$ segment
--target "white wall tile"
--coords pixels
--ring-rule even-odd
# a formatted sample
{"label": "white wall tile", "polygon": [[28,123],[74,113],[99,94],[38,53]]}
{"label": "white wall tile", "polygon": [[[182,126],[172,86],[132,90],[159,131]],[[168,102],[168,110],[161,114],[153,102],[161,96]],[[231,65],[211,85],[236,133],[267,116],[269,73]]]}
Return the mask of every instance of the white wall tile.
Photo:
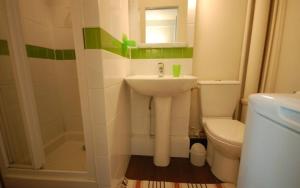
{"label": "white wall tile", "polygon": [[110,122],[116,117],[118,109],[118,100],[119,96],[120,84],[116,84],[109,87],[105,88],[105,104],[106,116],[107,122]]}
{"label": "white wall tile", "polygon": [[63,123],[62,119],[54,118],[56,119],[48,120],[50,121],[40,122],[40,125],[42,134],[42,138],[44,142],[44,145],[48,143],[59,136],[60,135],[64,133],[63,124]]}
{"label": "white wall tile", "polygon": [[62,113],[64,117],[64,121],[65,131],[83,131],[82,124],[81,111],[79,91],[76,66],[76,62],[73,60],[56,60],[55,62],[51,62],[54,64],[58,88],[58,92]]}
{"label": "white wall tile", "polygon": [[189,118],[183,118],[173,117],[171,121],[171,135],[174,136],[182,136],[187,137],[189,132]]}
{"label": "white wall tile", "polygon": [[51,19],[49,6],[46,1],[36,0],[27,0],[19,0],[20,13],[23,18],[30,19],[40,24],[48,25],[51,24]]}
{"label": "white wall tile", "polygon": [[[129,161],[130,151],[130,137],[131,133],[130,124],[130,120],[129,103],[126,105],[121,105],[119,101],[117,107],[114,115],[112,120],[108,124],[108,136],[109,146],[111,165],[111,177],[112,181],[111,182],[113,186],[120,184],[120,183],[124,177],[127,167]],[[129,96],[123,93],[123,95],[127,96],[128,100]],[[122,94],[122,91],[118,92]],[[120,101],[120,99],[115,100]],[[117,91],[112,91],[115,92]]]}
{"label": "white wall tile", "polygon": [[[152,137],[145,135],[132,135],[131,140],[131,151],[132,155],[140,155],[153,156],[154,152],[154,137]],[[171,157],[181,157],[188,158],[189,154],[189,137],[177,136],[171,136]]]}
{"label": "white wall tile", "polygon": [[13,70],[11,64],[12,66],[11,61],[9,56],[0,56],[0,84],[10,83],[14,82]]}
{"label": "white wall tile", "polygon": [[109,155],[108,142],[108,131],[106,125],[107,124],[93,124],[93,132],[94,142],[95,156],[98,157],[108,156]]}
{"label": "white wall tile", "polygon": [[191,96],[191,92],[189,91],[187,91],[183,93],[173,97],[172,100],[172,106],[171,113],[173,117],[177,117],[189,119],[190,104]]}
{"label": "white wall tile", "polygon": [[71,0],[52,0],[47,2],[50,9],[51,19],[53,26],[57,28],[65,28],[69,27],[70,28],[72,27],[71,14]]}
{"label": "white wall tile", "polygon": [[102,62],[101,52],[98,50],[85,50],[85,54],[86,72],[88,84],[89,89],[90,88],[102,88],[104,87],[103,82],[103,70],[101,60]]}
{"label": "white wall tile", "polygon": [[[6,27],[8,26],[7,20],[6,11],[4,3],[4,1],[0,3],[0,25],[3,27],[1,28]],[[8,29],[1,29],[0,31],[0,35],[1,39],[8,39],[9,35],[9,33]]]}
{"label": "white wall tile", "polygon": [[74,45],[73,34],[72,28],[59,28],[55,27],[54,29],[53,27],[53,34],[54,42],[53,47],[56,49],[74,49]]}
{"label": "white wall tile", "polygon": [[54,60],[43,59],[35,58],[28,58],[30,65],[32,75],[32,79],[35,97],[37,106],[37,110],[39,118],[40,128],[41,128],[44,144],[48,143],[59,135],[63,134],[64,130],[64,121],[63,112],[61,108],[61,102],[59,96],[59,90],[58,79],[55,70],[55,65]]}
{"label": "white wall tile", "polygon": [[82,122],[83,122],[81,114],[79,115],[77,115],[64,117],[64,124],[66,125],[64,125],[66,129],[66,131],[77,132],[82,132],[83,130],[83,126]]}
{"label": "white wall tile", "polygon": [[50,9],[48,5],[45,1],[34,0],[30,0],[30,2],[25,0],[20,0],[19,3],[21,19],[23,30],[24,39],[26,43],[32,44],[45,47],[51,47],[53,46],[52,35],[52,22],[51,18]]}
{"label": "white wall tile", "polygon": [[120,26],[122,31],[122,35],[123,33],[127,34],[128,37],[129,35],[129,0],[120,0],[120,17],[121,21]]}
{"label": "white wall tile", "polygon": [[193,70],[193,74],[198,77],[199,80],[238,80],[239,78],[241,60],[242,48],[244,37],[248,0],[240,0],[238,1],[216,1],[197,1],[197,11],[195,25],[195,31],[193,61],[194,59]]}
{"label": "white wall tile", "polygon": [[111,1],[113,0],[100,0],[100,9],[99,11],[101,12],[100,17],[100,27],[107,31],[108,32],[113,36],[119,40],[123,39],[122,38],[123,33],[127,34],[127,36],[129,31],[128,12],[128,1],[117,0]]}
{"label": "white wall tile", "polygon": [[104,87],[108,87],[114,84],[116,84],[122,82],[125,76],[128,75],[129,71],[129,66],[130,62],[129,59],[125,58],[107,51],[103,50],[101,50],[102,56],[103,71]]}
{"label": "white wall tile", "polygon": [[105,110],[108,128],[108,135],[109,149],[111,164],[110,163],[111,171],[111,185],[118,185],[123,178],[125,174],[129,159],[130,154],[130,137],[131,133],[130,122],[129,92],[127,85],[123,81],[122,83],[118,83],[105,88],[104,95],[105,93]]}
{"label": "white wall tile", "polygon": [[[111,24],[112,22],[110,14],[110,4],[108,0],[101,0],[99,1],[100,3],[99,11],[100,13],[100,27],[107,31],[107,32],[111,32]],[[115,23],[116,23],[117,26],[118,24],[119,23],[118,20],[117,18]]]}
{"label": "white wall tile", "polygon": [[147,136],[143,135],[132,135],[131,138],[131,154],[134,155],[141,155],[152,156],[154,152],[154,137]]}
{"label": "white wall tile", "polygon": [[197,0],[188,0],[188,13],[187,17],[188,15],[187,19],[188,17],[187,23],[190,24],[194,24],[195,22],[196,6],[196,4]]}
{"label": "white wall tile", "polygon": [[[121,114],[117,115],[113,121],[108,125],[109,133],[108,132],[109,137],[109,141],[110,153],[112,157],[117,158],[121,158],[128,157],[130,154],[130,128],[129,119],[126,112]],[[118,161],[113,161],[116,162]]]}
{"label": "white wall tile", "polygon": [[187,38],[187,42],[189,47],[193,47],[194,45],[194,36],[195,28],[195,24],[187,24],[187,32],[188,34]]}
{"label": "white wall tile", "polygon": [[43,86],[48,85],[52,83],[53,79],[55,79],[54,65],[52,60],[41,59],[37,58],[28,58],[28,60],[30,64],[31,73],[33,85],[38,86]]}
{"label": "white wall tile", "polygon": [[60,110],[60,108],[58,96],[52,95],[51,90],[52,92],[54,91],[50,88],[34,87],[34,93],[36,98],[36,102],[39,116],[39,120],[41,123],[44,122],[48,122],[53,120],[54,119],[58,119],[56,118],[62,119],[62,114]]}
{"label": "white wall tile", "polygon": [[83,11],[84,17],[84,21],[85,27],[92,27],[99,26],[100,20],[100,12],[99,1],[93,0],[84,0],[83,6],[84,12]]}
{"label": "white wall tile", "polygon": [[125,109],[126,110],[129,109],[129,101],[128,103],[129,97],[128,93],[129,91],[127,86],[124,81],[121,83],[115,84],[109,87],[105,88],[105,92],[104,90],[105,96],[105,103],[106,117],[108,122],[112,121],[119,113],[123,113]]}
{"label": "white wall tile", "polygon": [[105,112],[105,102],[104,93],[104,89],[90,89],[89,92],[89,99],[91,115],[93,122],[93,123],[98,124],[107,122],[106,121],[105,117],[105,113],[109,113],[107,112]]}
{"label": "white wall tile", "polygon": [[[22,115],[18,97],[17,91],[14,80],[7,82],[9,80],[1,80],[5,82],[0,82],[0,102],[1,116],[2,114],[1,121],[4,117],[6,122],[0,121],[5,124],[6,130],[6,137],[11,135],[10,139],[15,151],[13,156],[16,163],[23,162],[30,157],[28,151],[26,141],[26,137],[25,130],[21,128],[25,125],[23,125]],[[2,68],[1,64],[7,62],[0,62],[0,69]],[[10,77],[14,77],[11,74]],[[44,137],[43,139],[48,139]]]}
{"label": "white wall tile", "polygon": [[146,115],[148,115],[149,111],[149,105],[150,97],[148,96],[142,95],[138,93],[131,89],[130,88],[130,93],[131,111],[131,115],[133,116],[137,116],[142,117]]}
{"label": "white wall tile", "polygon": [[51,25],[44,25],[36,23],[34,21],[27,19],[23,18],[22,21],[23,33],[24,39],[26,44],[30,44],[38,46],[53,48],[52,34],[52,30]]}
{"label": "white wall tile", "polygon": [[171,155],[174,157],[179,157],[188,158],[189,156],[189,149],[190,141],[188,135],[187,137],[177,136],[171,136]]}
{"label": "white wall tile", "polygon": [[144,135],[148,135],[150,130],[150,118],[147,116],[131,116],[133,117],[131,121],[132,129],[131,127],[132,131],[132,134],[135,135],[142,134]]}
{"label": "white wall tile", "polygon": [[110,160],[108,157],[97,157],[95,158],[96,162],[96,173],[99,175],[95,178],[97,178],[99,183],[100,183],[100,187],[106,187],[104,186],[110,187],[111,184],[110,173],[111,175]]}

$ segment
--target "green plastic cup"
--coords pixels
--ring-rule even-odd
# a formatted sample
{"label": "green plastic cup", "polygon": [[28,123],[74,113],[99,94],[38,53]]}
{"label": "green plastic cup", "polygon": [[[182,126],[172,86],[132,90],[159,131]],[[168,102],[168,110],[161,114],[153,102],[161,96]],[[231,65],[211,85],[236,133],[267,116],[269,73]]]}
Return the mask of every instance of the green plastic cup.
{"label": "green plastic cup", "polygon": [[173,69],[173,76],[175,77],[179,77],[181,72],[181,65],[179,64],[173,64],[172,71]]}

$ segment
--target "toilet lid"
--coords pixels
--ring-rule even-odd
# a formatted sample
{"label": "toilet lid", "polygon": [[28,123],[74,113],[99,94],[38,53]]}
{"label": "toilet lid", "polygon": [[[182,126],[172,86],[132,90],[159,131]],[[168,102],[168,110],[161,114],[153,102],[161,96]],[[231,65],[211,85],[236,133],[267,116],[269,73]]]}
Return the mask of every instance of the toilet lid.
{"label": "toilet lid", "polygon": [[237,145],[241,145],[243,142],[244,134],[245,124],[242,123],[236,120],[226,119],[206,119],[205,122],[206,122],[206,126],[210,134],[211,134],[217,138],[225,142]]}

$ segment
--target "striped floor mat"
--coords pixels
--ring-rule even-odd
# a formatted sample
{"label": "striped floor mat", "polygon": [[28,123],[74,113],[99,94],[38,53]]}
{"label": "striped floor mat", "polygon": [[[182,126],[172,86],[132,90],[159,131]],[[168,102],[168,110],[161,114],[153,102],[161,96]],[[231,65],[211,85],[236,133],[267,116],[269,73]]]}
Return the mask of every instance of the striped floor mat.
{"label": "striped floor mat", "polygon": [[185,183],[165,182],[161,181],[157,181],[139,180],[134,180],[126,179],[128,180],[124,180],[124,188],[234,188],[236,187],[232,184],[203,184]]}

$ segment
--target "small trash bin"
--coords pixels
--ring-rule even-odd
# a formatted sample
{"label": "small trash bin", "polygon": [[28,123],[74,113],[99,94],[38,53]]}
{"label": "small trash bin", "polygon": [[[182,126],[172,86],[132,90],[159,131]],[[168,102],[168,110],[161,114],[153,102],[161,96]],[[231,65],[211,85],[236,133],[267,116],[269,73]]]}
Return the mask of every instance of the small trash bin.
{"label": "small trash bin", "polygon": [[198,143],[196,143],[192,145],[190,152],[190,160],[193,165],[201,167],[202,166],[205,164],[206,152],[205,148],[202,144]]}

